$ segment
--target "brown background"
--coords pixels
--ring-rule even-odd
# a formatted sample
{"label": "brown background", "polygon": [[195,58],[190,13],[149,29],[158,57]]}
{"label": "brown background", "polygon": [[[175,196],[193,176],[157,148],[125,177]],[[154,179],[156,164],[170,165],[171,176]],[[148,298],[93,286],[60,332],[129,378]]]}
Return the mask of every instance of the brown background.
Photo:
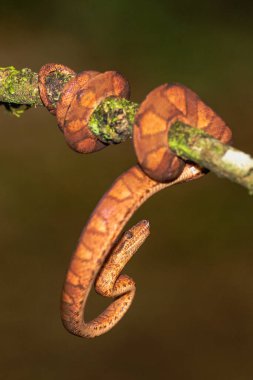
{"label": "brown background", "polygon": [[[0,379],[72,379],[186,379],[247,380],[253,378],[253,313],[252,200],[244,189],[211,174],[201,180],[159,193],[139,210],[133,220],[147,218],[151,221],[152,234],[141,250],[128,266],[127,271],[137,282],[137,297],[127,316],[109,333],[94,340],[82,340],[67,333],[61,325],[59,310],[60,293],[69,259],[83,225],[99,199],[115,178],[136,162],[131,142],[109,148],[97,154],[84,156],[72,152],[66,145],[53,117],[44,109],[31,109],[19,120],[0,110],[0,164],[1,168],[0,211],[1,286],[0,291]],[[1,5],[0,22],[1,39],[0,66],[29,67],[36,71],[46,62],[64,63],[79,72],[84,69],[119,70],[128,78],[132,86],[132,99],[140,102],[151,89],[165,82],[180,82],[192,88],[231,126],[234,134],[234,145],[252,154],[253,128],[253,50],[252,5],[236,1],[203,2],[195,1],[71,1],[62,0],[33,3],[13,1]],[[104,304],[94,296],[89,303],[89,317],[94,316]]]}

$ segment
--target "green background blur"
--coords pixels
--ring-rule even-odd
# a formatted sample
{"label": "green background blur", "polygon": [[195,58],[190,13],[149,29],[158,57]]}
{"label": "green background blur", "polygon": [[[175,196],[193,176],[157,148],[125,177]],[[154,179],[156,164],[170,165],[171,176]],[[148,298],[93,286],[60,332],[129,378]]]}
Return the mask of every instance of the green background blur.
{"label": "green background blur", "polygon": [[[139,210],[130,223],[147,217],[151,223],[152,234],[125,271],[137,281],[137,296],[127,315],[110,333],[93,340],[80,339],[69,334],[62,327],[59,310],[61,288],[70,257],[82,228],[99,199],[117,176],[136,162],[131,142],[109,148],[96,154],[84,156],[76,154],[67,147],[53,117],[44,109],[31,109],[19,120],[0,109],[0,150],[0,247],[1,251],[0,324],[0,379],[34,380],[55,379],[122,379],[253,380],[253,312],[252,199],[243,188],[209,174],[205,179],[160,192]],[[180,82],[192,88],[232,127],[235,146],[253,154],[253,48],[253,3],[234,1],[130,1],[126,0],[88,1],[44,1],[35,3],[10,0],[1,4],[0,23],[1,39],[0,66],[30,67],[36,72],[44,64],[50,62],[64,63],[79,72],[85,69],[119,70],[130,80],[133,99],[140,102],[151,89],[165,82]],[[94,296],[89,301],[88,316],[93,317],[104,306],[104,302]]]}

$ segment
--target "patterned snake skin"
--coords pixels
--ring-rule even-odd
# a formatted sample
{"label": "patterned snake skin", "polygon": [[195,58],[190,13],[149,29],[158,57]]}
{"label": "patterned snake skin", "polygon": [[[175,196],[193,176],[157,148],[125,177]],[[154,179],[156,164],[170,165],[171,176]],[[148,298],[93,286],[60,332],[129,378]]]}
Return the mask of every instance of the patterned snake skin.
{"label": "patterned snake skin", "polygon": [[[125,265],[130,259],[149,234],[149,222],[143,220],[119,237],[126,223],[139,207],[151,196],[164,188],[196,179],[204,175],[203,171],[195,165],[186,163],[171,152],[168,146],[168,131],[172,124],[177,120],[203,130],[225,143],[231,141],[231,131],[219,117],[193,92],[184,86],[164,84],[152,91],[142,103],[136,116],[133,132],[134,144],[139,164],[131,168],[120,176],[104,195],[93,212],[81,235],[77,246],[71,259],[63,290],[61,309],[63,325],[72,333],[82,337],[95,337],[108,331],[121,319],[132,303],[135,292],[135,283],[129,276],[120,274]],[[89,131],[88,124],[91,114],[102,100],[110,96],[129,97],[129,87],[125,79],[118,72],[111,71],[101,74],[92,70],[76,75],[64,88],[56,109],[51,106],[46,93],[46,75],[53,70],[52,64],[40,71],[40,84],[42,99],[51,112],[56,113],[59,127],[63,132],[69,145],[78,152],[87,153],[99,150],[107,146]],[[86,322],[84,318],[87,298],[94,283],[96,291],[103,296],[114,298],[113,302],[97,317],[91,321]],[[54,70],[71,70],[58,65]]]}

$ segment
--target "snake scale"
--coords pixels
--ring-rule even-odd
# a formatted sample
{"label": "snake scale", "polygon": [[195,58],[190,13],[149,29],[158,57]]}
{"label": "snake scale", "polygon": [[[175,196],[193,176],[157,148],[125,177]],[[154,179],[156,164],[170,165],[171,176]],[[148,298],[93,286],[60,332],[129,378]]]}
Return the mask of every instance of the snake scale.
{"label": "snake scale", "polygon": [[[121,236],[124,226],[139,207],[152,195],[165,188],[199,178],[205,174],[203,170],[197,166],[183,161],[171,152],[168,145],[168,130],[177,119],[202,130],[225,143],[231,142],[231,131],[221,118],[198,97],[194,92],[182,85],[176,84],[164,84],[150,92],[138,109],[133,130],[133,141],[138,163],[121,175],[104,195],[93,212],[81,234],[78,244],[72,256],[63,288],[61,307],[62,322],[68,331],[81,337],[96,337],[110,330],[124,315],[132,303],[135,293],[135,283],[129,276],[121,273],[124,267],[149,234],[149,223],[144,219]],[[73,74],[72,70],[60,64],[47,64],[39,71],[39,87],[42,101],[51,113],[56,114],[59,127],[63,133],[69,146],[79,153],[88,153],[97,151],[108,146],[91,133],[88,126],[90,117],[100,102],[108,97],[118,97],[129,98],[129,85],[122,75],[114,71],[102,73],[94,71],[85,71],[76,75],[64,87],[56,107],[53,106],[47,94],[46,82],[47,76],[56,71]],[[94,283],[96,292],[106,297],[112,297],[113,301],[101,314],[91,321],[84,321],[87,298]]]}

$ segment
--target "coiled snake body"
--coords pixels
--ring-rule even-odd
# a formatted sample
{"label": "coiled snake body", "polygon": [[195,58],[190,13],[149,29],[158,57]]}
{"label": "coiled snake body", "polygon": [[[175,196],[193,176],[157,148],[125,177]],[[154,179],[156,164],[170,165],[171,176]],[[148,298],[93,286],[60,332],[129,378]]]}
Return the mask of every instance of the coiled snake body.
{"label": "coiled snake body", "polygon": [[[135,119],[133,134],[135,149],[139,163],[121,175],[102,198],[93,212],[80,237],[79,242],[71,260],[64,285],[61,308],[63,325],[72,333],[82,337],[95,337],[108,331],[121,319],[130,306],[135,294],[135,283],[129,276],[120,274],[125,265],[130,259],[149,234],[149,224],[145,219],[123,234],[119,241],[118,238],[130,217],[149,197],[164,188],[196,179],[204,175],[202,169],[192,164],[187,164],[171,152],[168,146],[168,130],[177,119],[203,130],[224,142],[230,142],[231,132],[224,122],[190,90],[181,85],[171,85],[165,84],[152,91],[141,105]],[[106,146],[95,137],[88,129],[89,117],[100,101],[109,96],[129,97],[129,86],[123,77],[114,71],[101,74],[95,72],[80,73],[65,86],[55,112],[57,115],[58,123],[70,146],[81,153],[99,150]],[[116,298],[98,317],[87,323],[84,318],[86,302],[91,288],[94,283],[96,291],[103,296]],[[42,99],[51,112],[54,112],[45,95],[45,76],[57,69],[52,65],[46,65],[41,70],[39,76]],[[69,70],[64,67],[60,70]]]}

